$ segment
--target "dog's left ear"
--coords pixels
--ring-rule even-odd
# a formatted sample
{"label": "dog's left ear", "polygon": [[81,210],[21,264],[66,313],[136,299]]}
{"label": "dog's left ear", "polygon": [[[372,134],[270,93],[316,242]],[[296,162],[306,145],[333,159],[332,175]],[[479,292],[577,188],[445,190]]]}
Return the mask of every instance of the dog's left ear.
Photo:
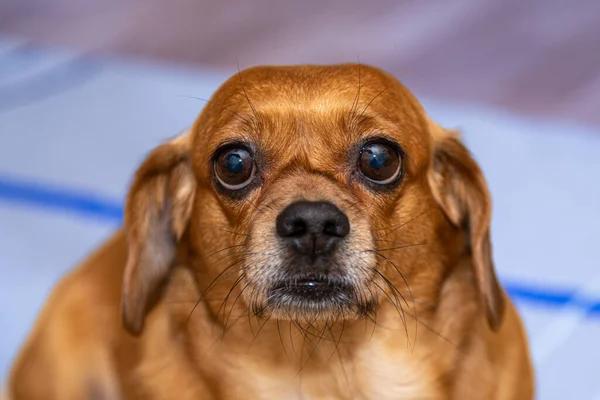
{"label": "dog's left ear", "polygon": [[151,152],[136,173],[126,201],[124,222],[128,245],[128,257],[123,280],[121,305],[122,309],[122,320],[125,328],[134,335],[141,333],[146,315],[159,295],[176,257],[178,243],[185,231],[191,214],[196,185],[189,158],[190,142],[189,134],[185,133],[176,138],[159,146]]}
{"label": "dog's left ear", "polygon": [[490,236],[491,212],[491,201],[487,184],[480,168],[467,149],[461,142],[457,132],[449,131],[430,121],[429,125],[431,134],[434,139],[433,165],[430,169],[428,178],[431,189],[436,200],[448,218],[454,225],[465,229],[469,240],[475,277],[485,309],[488,322],[492,330],[497,330],[501,325],[505,308],[503,292],[497,279],[494,266]]}

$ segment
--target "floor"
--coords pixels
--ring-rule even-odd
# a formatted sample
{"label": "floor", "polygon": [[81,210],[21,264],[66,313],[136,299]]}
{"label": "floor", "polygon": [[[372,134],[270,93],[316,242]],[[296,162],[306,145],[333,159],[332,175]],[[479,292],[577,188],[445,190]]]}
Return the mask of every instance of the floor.
{"label": "floor", "polygon": [[569,398],[600,400],[600,384],[596,378],[600,365],[600,276],[598,272],[600,225],[600,186],[591,184],[590,177],[600,176],[600,116],[600,57],[593,37],[600,37],[600,2],[585,1],[569,4],[538,0],[508,1],[383,2],[335,1],[286,4],[272,0],[245,2],[194,0],[167,0],[0,0],[0,322],[4,327],[0,344],[0,385],[10,362],[53,284],[120,223],[123,196],[134,168],[149,149],[189,124],[204,104],[183,96],[208,97],[225,78],[240,67],[261,63],[359,61],[383,66],[403,79],[419,96],[430,114],[443,124],[462,127],[468,144],[483,167],[494,199],[493,237],[496,263],[502,281],[523,314],[533,349],[540,399],[561,400]]}

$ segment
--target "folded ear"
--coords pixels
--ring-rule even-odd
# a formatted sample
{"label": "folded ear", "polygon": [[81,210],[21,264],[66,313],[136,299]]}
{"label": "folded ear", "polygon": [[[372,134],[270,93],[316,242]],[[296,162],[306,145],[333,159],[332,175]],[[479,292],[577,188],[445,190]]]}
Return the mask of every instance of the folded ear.
{"label": "folded ear", "polygon": [[501,325],[505,307],[503,293],[495,273],[490,236],[491,212],[491,201],[489,191],[484,177],[480,168],[467,149],[461,142],[456,132],[446,130],[430,121],[430,131],[434,139],[434,147],[433,164],[428,177],[434,197],[450,221],[456,226],[465,229],[468,237],[471,251],[473,268],[490,327],[495,331]]}
{"label": "folded ear", "polygon": [[125,227],[128,243],[128,258],[123,281],[121,306],[123,326],[132,334],[141,333],[146,315],[159,295],[177,254],[177,246],[189,222],[196,185],[189,158],[190,137],[185,133],[180,136],[159,146],[149,154],[136,173],[127,198],[125,209]]}

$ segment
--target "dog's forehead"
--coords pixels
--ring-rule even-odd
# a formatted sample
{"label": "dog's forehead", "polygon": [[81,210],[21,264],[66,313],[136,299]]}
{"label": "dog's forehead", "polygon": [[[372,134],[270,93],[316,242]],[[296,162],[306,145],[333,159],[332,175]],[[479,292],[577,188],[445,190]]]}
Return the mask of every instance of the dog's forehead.
{"label": "dog's forehead", "polygon": [[237,111],[252,112],[252,106],[267,111],[281,107],[290,106],[315,111],[340,107],[349,108],[356,104],[365,106],[372,100],[368,107],[391,113],[403,113],[415,100],[407,89],[394,77],[376,68],[364,65],[343,64],[339,65],[321,66],[256,67],[241,71],[230,78],[220,87],[214,97],[218,103],[233,106]]}
{"label": "dog's forehead", "polygon": [[331,158],[332,151],[342,153],[366,135],[381,135],[391,137],[407,149],[426,146],[428,139],[421,107],[411,93],[394,77],[374,67],[354,64],[343,64],[331,66],[257,67],[245,70],[233,76],[220,87],[208,103],[197,124],[207,141],[201,140],[204,148],[214,149],[221,143],[233,140],[248,141],[288,159],[303,157],[314,161]]}

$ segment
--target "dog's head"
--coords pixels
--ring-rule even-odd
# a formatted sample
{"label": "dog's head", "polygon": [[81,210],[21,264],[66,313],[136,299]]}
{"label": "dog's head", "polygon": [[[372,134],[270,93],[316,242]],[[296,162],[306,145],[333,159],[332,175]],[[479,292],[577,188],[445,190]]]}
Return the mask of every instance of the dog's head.
{"label": "dog's head", "polygon": [[487,186],[479,168],[457,136],[430,121],[409,91],[390,75],[368,66],[341,65],[335,66],[262,67],[246,70],[228,80],[213,96],[190,131],[154,150],[138,170],[128,197],[125,220],[129,244],[129,257],[123,285],[123,315],[126,328],[135,333],[142,329],[144,317],[182,248],[205,293],[216,291],[219,286],[242,293],[236,300],[255,315],[283,319],[353,319],[375,311],[383,301],[412,296],[434,301],[453,262],[466,254],[471,257],[473,282],[478,286],[482,307],[492,328],[499,327],[503,311],[503,297],[494,272],[489,235],[491,210]]}

